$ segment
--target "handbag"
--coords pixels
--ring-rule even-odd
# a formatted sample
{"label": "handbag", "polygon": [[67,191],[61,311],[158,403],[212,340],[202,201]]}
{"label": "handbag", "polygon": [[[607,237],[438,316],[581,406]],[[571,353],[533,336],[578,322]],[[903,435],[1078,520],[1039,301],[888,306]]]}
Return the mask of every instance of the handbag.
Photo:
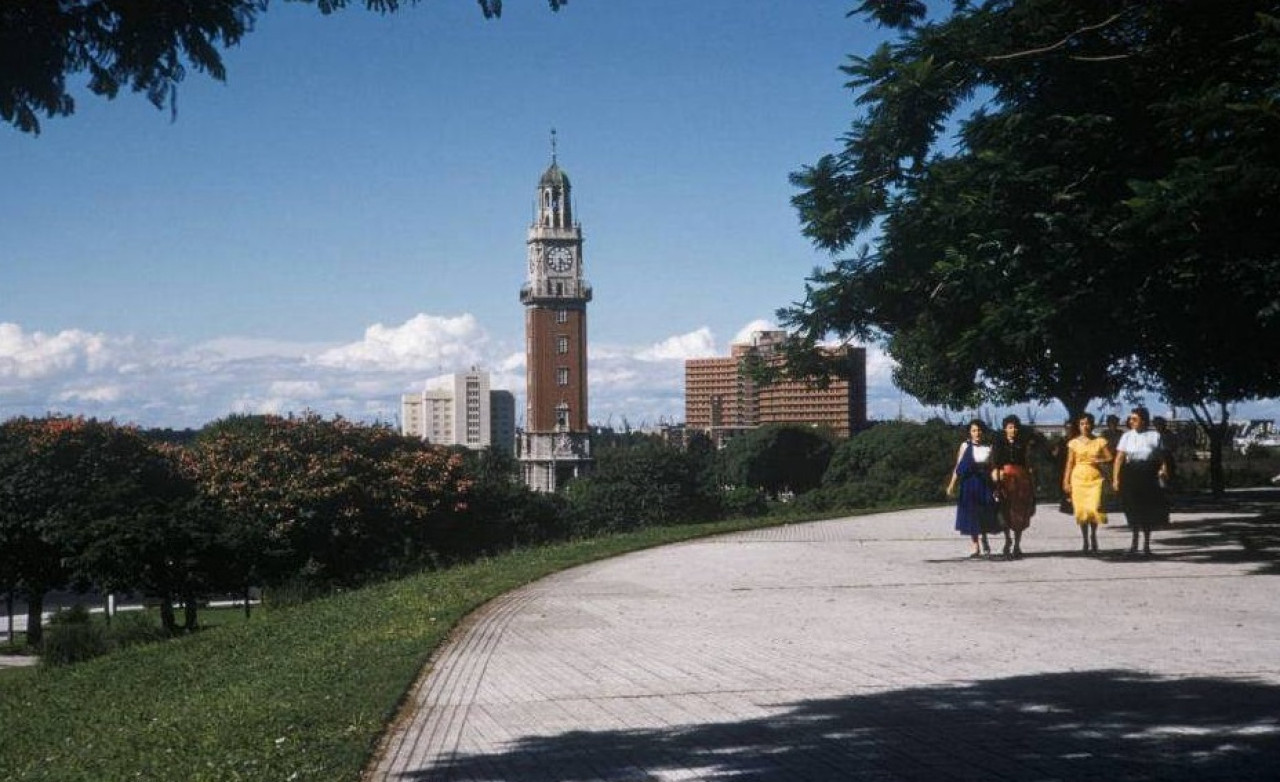
{"label": "handbag", "polygon": [[1062,499],[1059,504],[1058,509],[1062,514],[1074,515],[1074,509],[1071,497],[1067,496]]}

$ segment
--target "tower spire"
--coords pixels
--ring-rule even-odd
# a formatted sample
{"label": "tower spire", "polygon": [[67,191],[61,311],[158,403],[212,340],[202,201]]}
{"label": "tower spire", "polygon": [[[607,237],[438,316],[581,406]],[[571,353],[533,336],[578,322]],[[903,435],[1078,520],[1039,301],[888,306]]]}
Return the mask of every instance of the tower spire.
{"label": "tower spire", "polygon": [[550,131],[551,139],[552,165],[557,165],[557,131],[553,126]]}

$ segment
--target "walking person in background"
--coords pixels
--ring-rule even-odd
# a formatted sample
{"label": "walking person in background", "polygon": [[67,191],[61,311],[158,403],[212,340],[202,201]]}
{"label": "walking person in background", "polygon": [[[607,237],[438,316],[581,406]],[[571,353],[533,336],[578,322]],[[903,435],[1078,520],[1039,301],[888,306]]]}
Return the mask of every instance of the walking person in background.
{"label": "walking person in background", "polygon": [[[1114,414],[1108,414],[1105,419],[1105,426],[1096,434],[1105,439],[1112,455],[1116,453],[1119,441],[1126,430],[1121,428],[1121,418]],[[1117,512],[1121,510],[1119,499],[1110,489],[1111,465],[1109,464],[1102,469],[1104,482],[1103,510],[1107,512]]]}
{"label": "walking person in background", "polygon": [[999,495],[998,506],[1005,537],[1003,553],[1006,557],[1015,559],[1022,558],[1021,542],[1022,536],[1035,512],[1034,476],[1030,460],[1031,439],[1024,434],[1018,415],[1008,415],[1002,421],[1002,436],[997,436],[992,446],[991,460],[993,472],[993,480]]}
{"label": "walking person in background", "polygon": [[956,465],[952,472],[946,491],[948,496],[958,496],[954,529],[969,536],[973,547],[970,557],[979,557],[984,553],[990,553],[988,533],[1000,530],[991,475],[990,461],[991,447],[987,442],[987,427],[980,419],[973,419],[968,426],[969,438],[960,447],[957,454]]}
{"label": "walking person in background", "polygon": [[[1078,436],[1079,430],[1074,418],[1068,418],[1063,424],[1061,438],[1056,438],[1050,441],[1049,450],[1050,455],[1059,475],[1065,474],[1069,453],[1069,443]],[[1072,515],[1071,498],[1069,487],[1063,486],[1059,510],[1064,513]]]}
{"label": "walking person in background", "polygon": [[1105,420],[1105,426],[1099,434],[1107,443],[1113,454],[1115,453],[1118,443],[1124,432],[1119,426],[1120,420],[1118,416],[1114,414],[1109,414]]}
{"label": "walking person in background", "polygon": [[1178,477],[1176,466],[1177,438],[1169,426],[1167,419],[1160,416],[1153,416],[1151,420],[1152,428],[1160,434],[1166,478],[1163,482],[1167,501],[1169,494],[1178,492]]}
{"label": "walking person in background", "polygon": [[1104,479],[1102,468],[1112,462],[1113,454],[1105,439],[1093,435],[1095,420],[1092,414],[1086,413],[1077,417],[1078,435],[1068,442],[1068,456],[1062,479],[1063,490],[1071,497],[1075,519],[1081,530],[1083,553],[1098,552],[1096,532],[1099,525],[1107,523],[1107,517],[1102,505]]}
{"label": "walking person in background", "polygon": [[1130,428],[1121,438],[1114,459],[1112,474],[1112,489],[1120,495],[1125,515],[1132,532],[1132,541],[1128,552],[1129,556],[1137,555],[1140,535],[1142,539],[1142,554],[1151,556],[1150,541],[1152,528],[1167,525],[1169,518],[1169,508],[1161,482],[1168,479],[1165,450],[1160,433],[1150,428],[1150,415],[1146,407],[1134,407],[1129,417]]}

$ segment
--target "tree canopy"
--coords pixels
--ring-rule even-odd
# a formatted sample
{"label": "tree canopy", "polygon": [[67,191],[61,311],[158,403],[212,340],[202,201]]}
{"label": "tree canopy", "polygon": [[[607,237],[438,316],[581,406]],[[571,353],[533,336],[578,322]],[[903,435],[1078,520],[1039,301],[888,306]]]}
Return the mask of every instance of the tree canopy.
{"label": "tree canopy", "polygon": [[881,0],[863,3],[855,12],[901,31],[899,39],[844,65],[861,109],[840,148],[792,176],[801,191],[794,199],[807,236],[832,253],[856,251],[812,275],[803,300],[778,313],[811,346],[832,334],[881,342],[898,364],[896,382],[923,402],[951,407],[1057,400],[1074,412],[1093,400],[1153,389],[1179,405],[1213,398],[1223,404],[1280,393],[1280,110],[1280,2],[997,0],[958,2],[944,19],[928,21],[923,3]]}
{"label": "tree canopy", "polygon": [[[259,16],[268,10],[269,0],[82,0],[78,2],[52,2],[48,0],[7,0],[0,4],[0,118],[26,132],[39,133],[41,114],[49,118],[72,115],[76,104],[67,85],[69,76],[87,74],[87,88],[95,94],[114,99],[123,87],[146,96],[157,108],[174,110],[177,87],[191,68],[223,81],[227,76],[220,51],[238,44],[243,36],[250,32]],[[418,0],[363,0],[367,9],[388,14]],[[293,0],[313,3],[324,15],[345,8],[351,0]],[[501,16],[502,0],[476,0],[486,19]],[[548,0],[551,10],[557,10],[569,0]]]}
{"label": "tree canopy", "polygon": [[943,501],[945,481],[955,465],[956,445],[966,437],[959,427],[935,419],[924,424],[900,421],[883,421],[836,445],[818,491],[802,495],[797,502],[802,509],[826,512],[847,508],[875,507],[881,505],[930,503]]}
{"label": "tree canopy", "polygon": [[711,519],[718,515],[718,497],[710,481],[710,453],[695,450],[684,450],[666,443],[655,437],[636,433],[614,438],[599,436],[596,441],[605,440],[607,446],[596,449],[596,465],[591,474],[568,483],[565,492],[577,530],[582,533],[594,530],[617,531]]}
{"label": "tree canopy", "polygon": [[763,490],[773,496],[783,492],[803,493],[818,486],[828,466],[834,446],[835,437],[828,431],[801,424],[772,424],[753,429],[731,440],[720,453],[720,468],[722,480],[727,484]]}
{"label": "tree canopy", "polygon": [[329,421],[310,413],[297,417],[268,416],[227,419],[206,429],[195,452],[197,486],[221,518],[242,566],[253,566],[241,574],[250,583],[277,584],[300,575],[317,583],[351,585],[369,580],[375,573],[408,571],[438,557],[441,540],[470,498],[472,480],[464,474],[461,455],[401,435],[385,427],[361,425],[338,418]]}
{"label": "tree canopy", "polygon": [[184,593],[191,585],[186,554],[196,555],[201,547],[192,543],[204,535],[189,510],[194,490],[174,455],[149,443],[134,429],[82,418],[52,416],[40,419],[16,418],[0,423],[0,567],[5,575],[0,587],[17,588],[28,597],[28,636],[33,644],[39,643],[43,595],[49,590],[71,584],[98,584],[107,588],[132,589],[167,598]]}

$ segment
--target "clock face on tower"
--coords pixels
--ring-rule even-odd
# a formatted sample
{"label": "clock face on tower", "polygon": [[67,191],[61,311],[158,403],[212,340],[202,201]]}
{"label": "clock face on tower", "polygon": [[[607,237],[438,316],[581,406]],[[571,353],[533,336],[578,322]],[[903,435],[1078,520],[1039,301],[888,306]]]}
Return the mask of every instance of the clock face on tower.
{"label": "clock face on tower", "polygon": [[547,251],[546,260],[547,267],[551,272],[562,273],[569,271],[572,267],[573,263],[572,251],[566,247],[552,247]]}

